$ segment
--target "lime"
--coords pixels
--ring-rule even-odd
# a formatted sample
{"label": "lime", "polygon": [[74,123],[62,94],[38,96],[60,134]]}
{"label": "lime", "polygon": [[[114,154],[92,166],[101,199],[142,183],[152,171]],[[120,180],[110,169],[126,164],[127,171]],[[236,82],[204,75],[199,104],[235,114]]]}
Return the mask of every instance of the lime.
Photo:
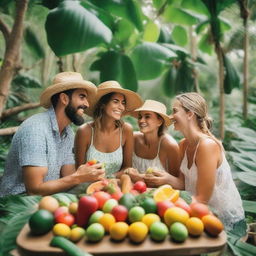
{"label": "lime", "polygon": [[91,224],[88,228],[87,227],[86,234],[88,241],[95,242],[100,241],[104,236],[105,232],[104,228],[101,224],[97,223],[95,223]]}
{"label": "lime", "polygon": [[94,223],[98,223],[101,216],[102,217],[104,215],[103,211],[99,210],[96,211],[90,216],[88,224],[90,225],[90,224]]}
{"label": "lime", "polygon": [[31,232],[35,235],[42,235],[50,231],[52,228],[54,224],[54,217],[52,213],[47,210],[42,209],[37,211],[33,214],[32,214],[29,220],[29,225]]}
{"label": "lime", "polygon": [[178,242],[184,242],[188,236],[188,231],[185,225],[179,222],[177,222],[173,223],[170,227],[170,234],[173,239],[174,240]]}
{"label": "lime", "polygon": [[168,234],[169,233],[168,228],[165,224],[159,221],[155,222],[150,226],[150,237],[154,240],[159,241],[163,241],[166,237]]}
{"label": "lime", "polygon": [[156,202],[153,198],[149,197],[146,197],[142,202],[140,205],[143,209],[144,207],[145,212],[148,213],[156,213],[157,211],[157,206]]}
{"label": "lime", "polygon": [[141,221],[143,217],[145,214],[145,212],[143,208],[139,206],[134,206],[136,207],[133,207],[129,210],[128,215],[129,220],[131,223],[139,221]]}

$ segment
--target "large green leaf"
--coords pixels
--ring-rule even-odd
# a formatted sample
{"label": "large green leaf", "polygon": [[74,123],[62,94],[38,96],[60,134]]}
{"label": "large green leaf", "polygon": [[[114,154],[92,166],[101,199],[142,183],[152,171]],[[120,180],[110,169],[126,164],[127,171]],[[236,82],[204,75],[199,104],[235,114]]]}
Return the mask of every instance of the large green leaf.
{"label": "large green leaf", "polygon": [[176,93],[177,89],[176,88],[176,84],[175,82],[177,74],[177,69],[175,67],[171,67],[164,75],[161,83],[164,92],[167,97],[173,97]]}
{"label": "large green leaf", "polygon": [[188,38],[186,29],[184,27],[180,26],[175,26],[172,31],[172,37],[175,43],[181,46],[186,46],[188,42]]}
{"label": "large green leaf", "polygon": [[246,171],[247,172],[243,172],[237,173],[239,179],[245,183],[250,185],[252,186],[256,186],[256,172],[252,172]]}
{"label": "large green leaf", "polygon": [[112,33],[110,29],[106,26],[94,15],[81,6],[78,1],[65,1],[56,8],[50,11],[47,17],[45,26],[47,34],[47,39],[50,46],[54,52],[57,56],[61,56],[66,55],[72,53],[79,52],[99,45],[106,44],[110,43],[112,37]]}
{"label": "large green leaf", "polygon": [[187,9],[189,9],[198,13],[200,13],[208,16],[209,15],[209,11],[208,10],[201,0],[183,0],[181,4],[181,7]]}
{"label": "large green leaf", "polygon": [[116,16],[124,18],[128,20],[135,25],[136,28],[140,31],[142,31],[143,27],[142,20],[142,15],[141,10],[137,1],[133,0],[117,0],[119,1],[111,0],[103,0],[105,1],[99,0],[91,0],[92,3]]}
{"label": "large green leaf", "polygon": [[119,82],[122,86],[122,87],[135,91],[137,91],[138,87],[137,78],[136,80],[136,75],[132,62],[128,56],[124,54],[118,52],[112,51],[108,51],[101,56],[101,58],[94,62],[91,67],[92,70],[96,70],[100,71],[100,78],[101,82],[109,80],[115,80]]}
{"label": "large green leaf", "polygon": [[150,80],[155,78],[159,76],[165,71],[166,71],[171,64],[171,60],[177,56],[174,52],[156,43],[145,42],[141,44],[134,48],[133,52],[131,54],[131,58],[132,60],[139,80]]}
{"label": "large green leaf", "polygon": [[233,164],[243,171],[249,172],[254,171],[256,172],[256,166],[254,162],[248,157],[245,155],[240,154],[242,153],[233,152],[229,151],[229,155],[231,156],[233,160]]}
{"label": "large green leaf", "polygon": [[166,26],[161,25],[160,32],[160,34],[157,42],[160,43],[174,43],[174,42],[171,37],[171,31],[170,33],[169,28],[165,27]]}
{"label": "large green leaf", "polygon": [[145,41],[152,42],[156,42],[158,39],[160,34],[160,30],[157,24],[154,22],[150,20],[149,20],[146,25],[144,30],[143,39]]}
{"label": "large green leaf", "polygon": [[200,20],[198,17],[198,16],[192,14],[187,11],[180,8],[174,7],[170,5],[165,9],[163,16],[164,17],[166,21],[182,25],[188,25],[190,26],[198,23]]}
{"label": "large green leaf", "polygon": [[256,213],[256,203],[255,201],[243,200],[243,207],[245,211],[245,212]]}
{"label": "large green leaf", "polygon": [[226,94],[230,94],[234,88],[240,88],[240,79],[238,73],[233,65],[229,59],[225,54],[223,57],[223,58],[225,70],[224,86],[224,90]]}

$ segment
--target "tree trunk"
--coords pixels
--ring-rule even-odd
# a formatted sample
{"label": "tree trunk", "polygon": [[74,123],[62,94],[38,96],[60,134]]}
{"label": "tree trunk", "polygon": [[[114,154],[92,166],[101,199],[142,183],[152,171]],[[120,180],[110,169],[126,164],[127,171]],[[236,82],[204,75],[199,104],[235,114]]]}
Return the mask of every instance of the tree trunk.
{"label": "tree trunk", "polygon": [[224,88],[224,70],[223,53],[220,45],[218,44],[215,49],[216,51],[217,56],[219,64],[219,77],[218,75],[219,81],[219,89],[220,99],[219,118],[219,134],[222,141],[224,138],[225,132],[224,128],[225,118],[225,107]]}
{"label": "tree trunk", "polygon": [[0,71],[0,118],[1,118],[3,110],[5,106],[9,92],[11,82],[16,71],[18,67],[19,61],[19,56],[20,48],[22,40],[23,32],[23,23],[28,3],[28,0],[16,0],[16,15],[13,27],[6,43],[6,48],[4,57],[3,64]]}

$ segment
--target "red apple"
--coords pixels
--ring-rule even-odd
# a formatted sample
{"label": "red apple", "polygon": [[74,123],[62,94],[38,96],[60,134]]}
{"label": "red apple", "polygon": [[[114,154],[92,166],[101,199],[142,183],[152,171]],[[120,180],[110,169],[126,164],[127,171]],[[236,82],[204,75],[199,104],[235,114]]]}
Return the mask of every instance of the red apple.
{"label": "red apple", "polygon": [[174,205],[171,201],[167,200],[162,201],[158,202],[157,203],[157,212],[160,217],[163,218],[164,216],[165,211],[169,208],[174,207]]}
{"label": "red apple", "polygon": [[62,206],[58,208],[54,211],[54,218],[55,218],[59,217],[57,216],[63,213],[68,213],[69,212],[69,208],[66,206]]}
{"label": "red apple", "polygon": [[126,221],[126,220],[128,216],[128,210],[125,206],[121,205],[119,205],[115,206],[112,210],[111,213],[115,218],[117,222],[119,222]]}
{"label": "red apple", "polygon": [[99,208],[99,209],[103,209],[102,208],[105,202],[111,198],[111,195],[109,193],[102,191],[97,191],[99,192],[95,192],[92,196],[96,198],[98,202]]}
{"label": "red apple", "polygon": [[75,218],[71,213],[67,212],[64,212],[60,214],[55,218],[55,222],[58,223],[63,223],[69,226],[72,226],[75,222]]}
{"label": "red apple", "polygon": [[135,182],[135,184],[133,185],[133,189],[139,192],[140,193],[142,193],[146,191],[147,189],[146,183],[143,181],[139,181]]}

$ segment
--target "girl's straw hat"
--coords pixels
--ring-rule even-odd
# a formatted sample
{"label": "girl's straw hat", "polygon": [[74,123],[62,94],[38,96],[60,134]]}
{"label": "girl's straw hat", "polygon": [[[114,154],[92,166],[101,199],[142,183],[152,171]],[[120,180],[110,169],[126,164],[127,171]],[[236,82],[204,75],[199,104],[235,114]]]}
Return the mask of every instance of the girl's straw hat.
{"label": "girl's straw hat", "polygon": [[136,109],[131,113],[130,114],[135,117],[138,118],[138,115],[140,111],[150,111],[154,112],[158,114],[164,119],[166,127],[167,125],[168,127],[171,123],[171,120],[169,116],[168,116],[166,112],[167,110],[165,105],[160,102],[153,100],[146,100],[142,106]]}
{"label": "girl's straw hat", "polygon": [[143,102],[141,98],[136,92],[126,89],[122,88],[118,82],[116,81],[108,81],[101,83],[98,87],[97,94],[92,103],[90,108],[86,109],[85,112],[87,115],[92,116],[96,105],[100,98],[107,94],[112,93],[119,93],[124,95],[125,96],[126,104],[126,108],[124,114],[126,114],[131,111],[141,106]]}
{"label": "girl's straw hat", "polygon": [[90,105],[92,101],[95,97],[97,90],[97,88],[92,82],[84,80],[81,74],[76,72],[61,72],[56,75],[53,80],[53,84],[46,88],[42,93],[40,99],[40,104],[45,108],[49,108],[51,105],[51,97],[56,94],[67,90],[74,89],[84,89],[86,90],[88,94],[87,99]]}

